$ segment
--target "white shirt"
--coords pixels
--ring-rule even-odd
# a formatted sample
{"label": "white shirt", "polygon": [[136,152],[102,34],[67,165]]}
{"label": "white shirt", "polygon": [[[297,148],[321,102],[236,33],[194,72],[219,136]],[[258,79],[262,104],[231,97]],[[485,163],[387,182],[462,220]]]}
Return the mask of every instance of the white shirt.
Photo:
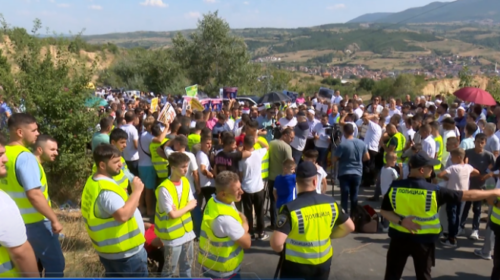
{"label": "white shirt", "polygon": [[316,164],[317,169],[317,173],[318,173],[317,177],[318,177],[316,188],[316,192],[319,194],[323,193],[322,192],[322,183],[323,179],[327,177],[327,174],[321,166],[317,165]]}
{"label": "white shirt", "polygon": [[337,104],[340,104],[343,99],[340,95],[338,96],[334,96],[336,95],[332,96],[331,101],[331,103],[339,105]]}
{"label": "white shirt", "polygon": [[398,179],[399,176],[397,170],[391,167],[386,167],[384,166],[380,172],[380,190],[382,191],[382,195],[385,195],[389,189],[389,188],[394,180]]}
{"label": "white shirt", "polygon": [[[196,191],[196,187],[193,175],[193,172],[198,170],[198,166],[197,161],[194,155],[190,152],[184,151],[183,153],[187,155],[190,159],[189,165],[188,166],[188,170],[185,176],[188,180],[189,181],[192,192],[195,193]],[[174,152],[170,147],[165,147],[164,151],[167,158]]]}
{"label": "white shirt", "polygon": [[[158,203],[160,211],[164,212],[168,215],[173,209],[174,203],[174,199],[167,189],[162,186],[159,191],[158,199]],[[179,246],[194,239],[196,236],[194,231],[190,231],[183,236],[179,238],[172,240],[162,240],[164,245],[173,247],[175,246]],[[174,198],[180,203],[183,192],[183,185],[181,179],[181,183],[179,186],[175,186],[177,195],[178,196]],[[193,192],[189,188],[188,201],[194,200]]]}
{"label": "white shirt", "polygon": [[3,191],[0,191],[0,221],[2,221],[0,228],[0,245],[6,248],[12,248],[20,246],[24,244],[27,240],[26,228],[19,209],[15,203],[12,198]]}
{"label": "white shirt", "polygon": [[372,121],[368,121],[368,127],[367,131],[365,135],[364,141],[368,148],[370,150],[378,152],[379,150],[379,142],[382,135],[382,128],[376,123]]}
{"label": "white shirt", "polygon": [[[500,140],[500,130],[496,131],[494,135],[496,135]],[[500,181],[499,179],[498,181]]]}
{"label": "white shirt", "polygon": [[131,124],[126,124],[119,127],[127,133],[128,137],[127,141],[127,145],[123,151],[123,156],[126,161],[135,161],[139,160],[139,154],[138,149],[135,148],[134,144],[134,140],[138,140],[139,138],[138,132],[136,128]]}
{"label": "white shirt", "polygon": [[309,119],[307,120],[309,127],[309,134],[308,139],[312,139],[313,138],[313,134],[312,133],[314,130],[315,126],[319,123],[320,123],[320,121],[316,119],[313,119],[311,122]]}
{"label": "white shirt", "polygon": [[264,185],[261,174],[262,170],[261,165],[263,157],[267,154],[267,149],[262,148],[262,149],[252,151],[251,156],[239,162],[239,170],[242,174],[242,178],[241,183],[242,189],[247,193],[257,193],[264,189]]}
{"label": "white shirt", "polygon": [[422,149],[429,157],[434,158],[435,158],[436,152],[436,143],[432,135],[429,135],[429,136],[422,140],[421,145],[422,143]]}
{"label": "white shirt", "polygon": [[414,128],[406,129],[406,125],[405,127],[405,131],[404,135],[408,142],[411,137],[412,141],[414,138],[415,133],[417,133],[412,129]]}
{"label": "white shirt", "polygon": [[196,124],[196,121],[192,120],[194,121],[191,121],[190,126],[190,128],[195,128]]}
{"label": "white shirt", "polygon": [[380,114],[382,112],[383,108],[384,107],[380,105],[376,105],[376,108],[374,108],[374,104],[371,105],[373,106],[370,106],[369,112],[374,114],[377,113],[375,114]]}
{"label": "white shirt", "polygon": [[297,124],[297,120],[294,116],[291,120],[289,120],[285,117],[284,117],[279,120],[279,121],[281,128],[284,129],[285,127],[289,127],[294,128]]}
{"label": "white shirt", "polygon": [[144,131],[138,141],[139,145],[138,144],[139,160],[138,165],[141,166],[152,166],[152,161],[149,147],[152,142],[153,136],[153,135],[146,131]]}
{"label": "white shirt", "polygon": [[229,127],[231,131],[234,129],[235,125],[235,121],[233,119],[229,118],[226,122],[226,123]]}
{"label": "white shirt", "polygon": [[324,132],[326,131],[322,123],[318,123],[313,127],[313,131],[319,136],[319,139],[314,140],[314,143],[316,147],[321,148],[328,148],[330,143],[331,143],[330,135],[328,135]]}
{"label": "white shirt", "polygon": [[361,108],[358,107],[358,108],[354,110],[354,112],[358,117],[359,118],[361,119],[364,112]]}
{"label": "white shirt", "polygon": [[[200,167],[203,165],[205,166],[206,170],[211,171],[211,167],[209,158],[204,152],[200,150],[196,155],[196,158],[198,166]],[[203,187],[215,186],[215,184],[214,180],[207,177],[201,172],[201,168],[199,168],[198,171],[200,183],[200,185],[203,189]]]}
{"label": "white shirt", "polygon": [[[354,138],[358,138],[358,125],[357,127],[356,123],[352,122],[345,122],[345,124],[350,124],[352,125],[354,130],[353,135]],[[342,133],[341,143],[342,142],[346,140],[346,139]]]}
{"label": "white shirt", "polygon": [[389,117],[391,117],[396,114],[398,115],[402,115],[400,111],[398,109],[394,109],[394,110],[389,109]]}

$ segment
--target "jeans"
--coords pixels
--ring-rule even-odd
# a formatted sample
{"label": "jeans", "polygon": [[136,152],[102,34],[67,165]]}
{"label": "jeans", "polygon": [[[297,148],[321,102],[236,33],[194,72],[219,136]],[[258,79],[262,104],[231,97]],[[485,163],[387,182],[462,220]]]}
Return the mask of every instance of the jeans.
{"label": "jeans", "polygon": [[148,277],[148,270],[147,263],[148,265],[147,256],[147,251],[143,248],[140,252],[128,258],[115,260],[106,259],[99,256],[101,262],[105,269],[105,276],[115,278],[121,277],[120,278],[144,277]]}
{"label": "jeans", "polygon": [[270,216],[271,223],[271,227],[274,228],[277,217],[276,202],[275,200],[273,191],[274,187],[274,180],[269,180],[267,186],[268,195],[270,202],[269,212]]}
{"label": "jeans", "polygon": [[200,234],[201,229],[202,217],[202,208],[203,196],[200,192],[200,194],[194,194],[197,199],[197,204],[195,208],[191,211],[191,214],[193,222],[193,230],[196,235],[198,239]]}
{"label": "jeans", "polygon": [[[358,175],[350,174],[345,174],[347,175],[342,175],[338,177],[339,182],[340,186],[341,196],[341,205],[345,213],[350,213],[357,207],[358,199],[359,185],[360,187],[362,177]],[[349,197],[351,202],[350,207],[350,212],[348,210],[348,203]]]}
{"label": "jeans", "polygon": [[165,263],[162,272],[161,277],[172,278],[174,273],[177,269],[178,264],[179,266],[179,277],[184,278],[191,278],[191,267],[193,260],[193,240],[192,240],[181,245],[173,247],[169,246],[164,246],[165,254]]}
{"label": "jeans", "polygon": [[473,214],[472,229],[475,230],[479,230],[481,207],[482,202],[481,201],[469,202],[469,201],[465,203],[465,204],[461,219],[461,223],[460,224],[461,228],[464,228],[468,217],[469,211],[472,205]]}
{"label": "jeans", "polygon": [[138,177],[139,177],[139,171],[138,160],[134,161],[126,161],[127,167],[132,174]]}
{"label": "jeans", "polygon": [[448,219],[448,234],[449,238],[455,238],[457,235],[459,229],[460,223],[460,215],[462,206],[462,202],[457,202],[459,203],[448,203],[446,204],[446,208]]}
{"label": "jeans", "polygon": [[264,233],[265,223],[264,219],[265,195],[265,191],[263,188],[261,191],[254,193],[247,193],[245,192],[242,196],[243,207],[244,213],[247,219],[249,227],[249,235],[255,235],[253,224],[254,226],[253,211],[255,211],[256,219],[256,225],[257,223],[256,231],[259,235]]}
{"label": "jeans", "polygon": [[208,186],[210,187],[203,187],[201,188],[202,194],[205,200],[205,205],[204,203],[203,212],[208,202],[212,196],[216,191],[215,187]]}
{"label": "jeans", "polygon": [[64,277],[65,261],[59,239],[59,234],[54,234],[52,231],[52,226],[50,221],[42,221],[26,225],[27,238],[33,248],[36,257],[45,269],[45,277]]}
{"label": "jeans", "polygon": [[[484,244],[481,250],[482,250],[483,255],[490,256],[492,255],[492,251],[496,240],[494,232],[492,231],[490,226],[489,223],[491,222],[488,222],[488,224],[486,228],[485,236],[484,240]],[[489,206],[488,217],[492,216],[491,215],[492,210],[492,206]]]}
{"label": "jeans", "polygon": [[296,148],[291,147],[292,151],[292,157],[296,164],[297,165],[298,165],[301,159],[302,155],[303,152],[295,149]]}
{"label": "jeans", "polygon": [[316,147],[316,151],[317,150],[319,154],[318,156],[317,163],[325,170],[327,170],[327,157],[329,149],[327,148],[320,148]]}

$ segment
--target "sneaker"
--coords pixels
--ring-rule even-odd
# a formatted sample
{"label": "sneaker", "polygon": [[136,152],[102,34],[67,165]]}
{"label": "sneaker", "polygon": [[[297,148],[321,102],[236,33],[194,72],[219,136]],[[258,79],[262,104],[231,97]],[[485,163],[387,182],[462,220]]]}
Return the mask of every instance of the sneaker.
{"label": "sneaker", "polygon": [[472,234],[470,235],[469,239],[475,240],[479,240],[478,231],[479,230],[473,230]]}
{"label": "sneaker", "polygon": [[383,234],[384,233],[388,233],[389,229],[389,227],[382,227]]}
{"label": "sneaker", "polygon": [[459,228],[459,229],[457,233],[457,236],[466,236],[466,232],[464,228],[460,227]]}
{"label": "sneaker", "polygon": [[483,254],[482,250],[480,249],[475,249],[474,252],[475,255],[481,258],[486,260],[490,260],[492,259],[491,255],[487,255]]}
{"label": "sneaker", "polygon": [[269,235],[265,233],[260,234],[257,238],[259,240],[264,241],[269,239]]}
{"label": "sneaker", "polygon": [[442,237],[447,238],[448,238],[449,235],[448,232],[442,232]]}
{"label": "sneaker", "polygon": [[444,246],[449,247],[457,247],[457,243],[456,239],[445,238],[441,238],[443,239],[440,239],[440,243]]}

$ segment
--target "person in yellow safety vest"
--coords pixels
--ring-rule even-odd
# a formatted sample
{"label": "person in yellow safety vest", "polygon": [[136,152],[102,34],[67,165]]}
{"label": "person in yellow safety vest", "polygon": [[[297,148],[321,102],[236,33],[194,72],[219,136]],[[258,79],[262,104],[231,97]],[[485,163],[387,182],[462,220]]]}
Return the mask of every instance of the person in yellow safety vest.
{"label": "person in yellow safety vest", "polygon": [[[488,204],[492,205],[492,209],[491,213],[489,217],[489,225],[491,230],[495,236],[495,244],[500,244],[500,200],[499,202],[500,196],[495,198],[491,198],[488,200]],[[493,257],[493,267],[491,277],[491,279],[500,279],[500,254],[497,248],[494,248]]]}
{"label": "person in yellow safety vest", "polygon": [[111,132],[113,128],[112,124],[113,122],[113,118],[109,116],[108,116],[101,119],[99,125],[101,130],[97,132],[92,136],[91,147],[92,152],[95,148],[95,147],[102,143],[109,144],[109,135]]}
{"label": "person in yellow safety vest", "polygon": [[6,167],[9,171],[6,178],[0,180],[0,189],[4,191],[14,200],[20,211],[25,224],[28,240],[33,248],[36,257],[41,263],[44,268],[46,277],[64,277],[65,260],[62,251],[59,237],[62,227],[56,215],[52,209],[48,192],[47,180],[42,165],[27,147],[34,145],[39,134],[36,119],[28,113],[15,113],[9,118],[8,123],[10,142],[5,148],[8,160]]}
{"label": "person in yellow safety vest", "polygon": [[[38,277],[40,276],[34,252],[32,247],[27,239],[26,228],[19,209],[13,199],[7,194],[0,189],[0,221],[3,221],[0,225],[0,245],[0,273],[0,278]],[[5,146],[6,142],[4,137],[0,135],[0,181],[7,176],[7,170],[5,165],[8,161],[6,154]]]}
{"label": "person in yellow safety vest", "polygon": [[[409,158],[410,172],[407,179],[394,181],[384,197],[381,209],[382,216],[390,222],[389,234],[390,240],[386,265],[385,280],[400,279],[409,255],[414,259],[416,279],[431,279],[431,268],[435,262],[435,243],[439,238],[441,231],[438,210],[444,204],[456,204],[462,201],[479,201],[500,196],[500,189],[490,190],[477,190],[459,191],[439,187],[438,185],[427,182],[426,178],[430,177],[434,167],[438,163],[437,159],[431,158],[422,150]],[[450,243],[445,243],[450,246],[457,246]]]}
{"label": "person in yellow safety vest", "polygon": [[441,170],[442,164],[442,160],[443,152],[445,148],[442,137],[439,133],[439,123],[436,121],[434,121],[430,124],[431,128],[431,133],[433,137],[436,144],[436,157],[435,157],[440,163],[434,166],[434,171],[438,174]]}
{"label": "person in yellow safety vest", "polygon": [[244,250],[251,248],[251,238],[248,233],[249,227],[247,220],[244,214],[236,210],[235,203],[240,201],[243,193],[239,177],[236,173],[229,171],[222,171],[215,177],[215,184],[216,192],[207,203],[204,212],[199,243],[198,262],[202,267],[202,272],[205,277],[216,279],[222,279],[239,278],[241,264],[244,258]]}
{"label": "person in yellow safety vest", "polygon": [[[118,185],[128,193],[128,189],[129,183],[135,176],[128,170],[127,165],[124,158],[120,155],[122,166],[122,168],[118,175],[113,176],[113,178]],[[114,129],[110,136],[110,144],[114,146],[122,153],[125,148],[127,144],[128,134],[121,129]],[[92,173],[96,173],[98,169],[96,164],[93,165]]]}
{"label": "person in yellow safety vest", "polygon": [[280,258],[280,278],[320,279],[325,280],[329,278],[330,269],[333,252],[331,240],[344,237],[355,230],[354,223],[347,214],[343,212],[332,196],[316,193],[317,177],[317,167],[313,162],[305,161],[298,165],[296,172],[297,191],[298,195],[296,199],[282,206],[277,219],[276,228],[271,237],[270,243],[273,250],[281,254]]}
{"label": "person in yellow safety vest", "polygon": [[92,174],[87,180],[82,194],[81,205],[81,211],[86,230],[105,270],[106,277],[148,277],[147,254],[144,248],[145,239],[144,235],[145,231],[141,214],[137,207],[144,187],[140,178],[135,177],[132,182],[132,192],[129,197],[124,189],[117,184],[113,177],[118,175],[121,171],[122,167],[120,152],[115,146],[107,144],[97,146],[93,153],[94,161],[97,167],[97,172]]}
{"label": "person in yellow safety vest", "polygon": [[185,177],[188,171],[188,167],[190,163],[190,159],[186,154],[179,152],[174,152],[169,157],[169,162],[171,169],[171,176],[163,182],[156,190],[156,199],[157,197],[155,220],[155,233],[157,237],[161,239],[164,245],[164,251],[165,261],[162,273],[162,277],[171,278],[176,271],[178,265],[180,277],[191,278],[191,262],[193,258],[193,244],[196,236],[193,230],[193,223],[191,215],[191,211],[198,205],[188,179]]}
{"label": "person in yellow safety vest", "polygon": [[149,147],[150,152],[153,166],[155,168],[158,179],[157,184],[158,185],[169,176],[169,164],[168,160],[161,156],[158,152],[159,147],[162,152],[162,155],[164,155],[163,149],[160,148],[171,139],[165,137],[168,133],[170,125],[169,127],[168,123],[162,130],[159,123],[153,126],[151,133],[154,137],[161,138],[161,135],[166,135],[160,143],[152,142]]}
{"label": "person in yellow safety vest", "polygon": [[397,158],[397,163],[402,163],[403,150],[406,144],[406,139],[404,135],[402,133],[398,132],[397,127],[392,124],[388,124],[386,127],[386,131],[388,135],[389,139],[385,147],[384,148],[384,157],[383,161],[385,165],[386,161],[385,159],[387,152],[393,152],[396,154]]}
{"label": "person in yellow safety vest", "polygon": [[206,127],[206,122],[204,121],[200,121],[196,123],[193,133],[189,134],[188,138],[187,136],[188,141],[188,145],[189,151],[192,151],[193,146],[196,144],[200,143],[201,139],[201,133],[202,129]]}

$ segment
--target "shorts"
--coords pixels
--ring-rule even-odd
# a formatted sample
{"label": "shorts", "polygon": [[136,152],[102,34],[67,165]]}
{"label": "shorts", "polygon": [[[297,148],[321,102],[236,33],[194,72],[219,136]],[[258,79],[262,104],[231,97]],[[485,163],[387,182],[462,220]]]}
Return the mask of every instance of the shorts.
{"label": "shorts", "polygon": [[156,175],[157,177],[156,171],[153,166],[139,166],[139,177],[144,184],[145,188],[149,190],[155,190],[157,186],[156,181]]}

